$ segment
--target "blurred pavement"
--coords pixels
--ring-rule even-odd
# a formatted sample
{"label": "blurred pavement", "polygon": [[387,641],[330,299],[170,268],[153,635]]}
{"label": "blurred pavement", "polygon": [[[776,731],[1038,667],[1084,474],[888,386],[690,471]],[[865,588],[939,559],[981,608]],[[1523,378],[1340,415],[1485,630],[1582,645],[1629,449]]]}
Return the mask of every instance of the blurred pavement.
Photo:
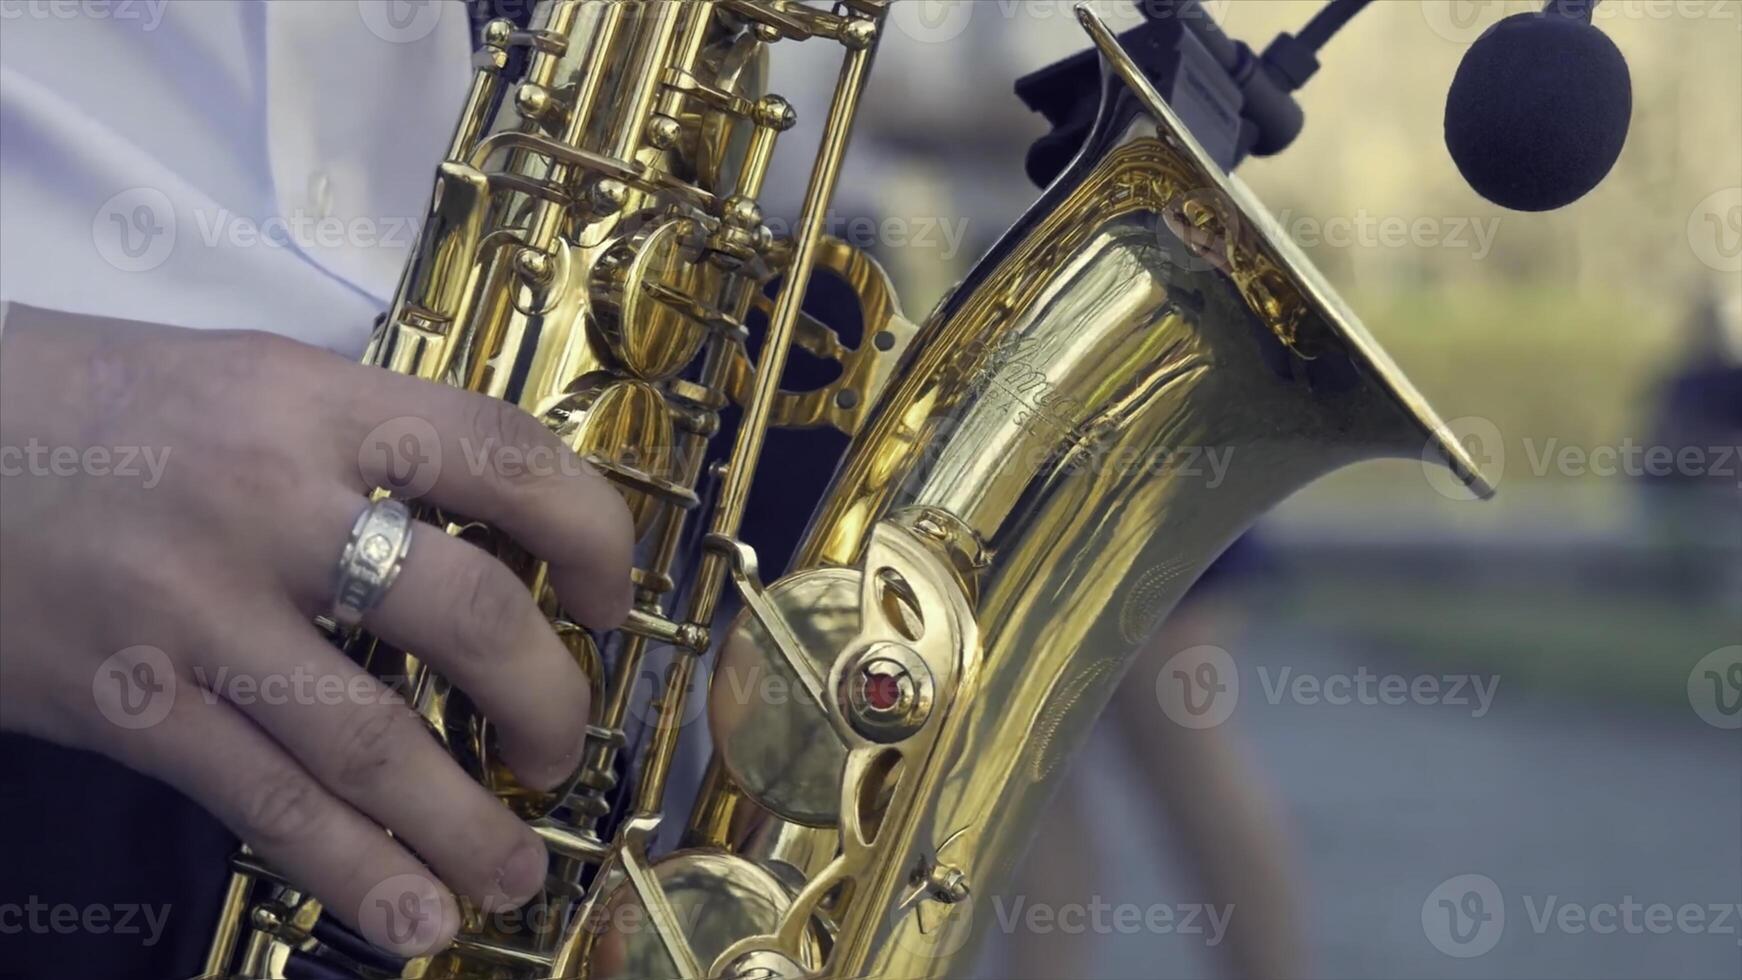
{"label": "blurred pavement", "polygon": [[[1475,705],[1310,704],[1274,695],[1285,668],[1323,680],[1334,675],[1451,673],[1457,669],[1388,660],[1330,635],[1291,635],[1286,622],[1253,622],[1242,645],[1239,700],[1231,719],[1286,812],[1303,892],[1311,957],[1305,975],[1317,978],[1738,978],[1742,970],[1742,733],[1711,728],[1691,710],[1559,700],[1509,689],[1503,673],[1486,715]],[[1165,840],[1142,853],[1167,827],[1139,811],[1116,759],[1082,768],[1065,792],[1082,792],[1105,818],[1097,881],[1104,902],[1143,905],[1191,903],[1191,886],[1173,869]],[[1488,876],[1502,895],[1504,921],[1497,944],[1481,955],[1453,958],[1433,946],[1423,921],[1423,905],[1443,882],[1466,873]],[[1080,978],[1163,978],[1216,976],[1202,937],[1141,933],[1104,935],[1094,962],[1081,964]],[[1632,914],[1639,933],[1565,932],[1558,923],[1568,902],[1589,911],[1630,899],[1644,905],[1703,906],[1709,923],[1727,934],[1649,933],[1643,911]],[[981,976],[1022,977],[1020,965],[998,963],[994,953]],[[1127,751],[1102,730],[1084,756]]]}

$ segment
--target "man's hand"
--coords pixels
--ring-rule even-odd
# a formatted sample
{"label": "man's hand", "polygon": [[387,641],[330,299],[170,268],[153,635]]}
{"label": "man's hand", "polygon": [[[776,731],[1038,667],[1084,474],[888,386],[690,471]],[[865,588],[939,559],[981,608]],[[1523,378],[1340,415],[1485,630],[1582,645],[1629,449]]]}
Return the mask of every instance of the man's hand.
{"label": "man's hand", "polygon": [[[414,955],[446,943],[458,926],[457,892],[486,910],[525,902],[544,885],[547,855],[536,836],[450,759],[402,700],[328,644],[311,619],[330,610],[339,555],[372,487],[412,485],[422,502],[493,524],[545,562],[566,611],[589,626],[616,627],[630,608],[631,519],[619,494],[532,417],[495,399],[351,363],[334,355],[269,335],[186,331],[14,308],[0,351],[0,725],[97,752],[169,782],[212,811],[249,844],[379,946]],[[391,644],[417,653],[468,693],[498,728],[505,757],[523,783],[555,786],[576,766],[589,715],[589,686],[518,578],[492,556],[429,525],[417,524],[401,575],[362,625]]]}

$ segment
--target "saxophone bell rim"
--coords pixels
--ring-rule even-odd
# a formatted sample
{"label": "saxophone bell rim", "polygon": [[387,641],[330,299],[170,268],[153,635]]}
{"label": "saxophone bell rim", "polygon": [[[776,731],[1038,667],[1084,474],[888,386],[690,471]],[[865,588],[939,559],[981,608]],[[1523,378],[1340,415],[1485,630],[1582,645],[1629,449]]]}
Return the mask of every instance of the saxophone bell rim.
{"label": "saxophone bell rim", "polygon": [[1153,120],[1158,136],[1189,159],[1205,187],[1221,194],[1235,206],[1259,247],[1270,252],[1300,288],[1310,314],[1319,318],[1329,332],[1346,344],[1352,357],[1389,394],[1415,425],[1422,440],[1421,458],[1446,465],[1477,499],[1491,499],[1497,489],[1453,431],[1398,367],[1313,264],[1286,235],[1281,234],[1274,219],[1241,180],[1225,173],[1154,87],[1114,33],[1086,2],[1074,7],[1078,20],[1100,54],[1103,74],[1117,78]]}

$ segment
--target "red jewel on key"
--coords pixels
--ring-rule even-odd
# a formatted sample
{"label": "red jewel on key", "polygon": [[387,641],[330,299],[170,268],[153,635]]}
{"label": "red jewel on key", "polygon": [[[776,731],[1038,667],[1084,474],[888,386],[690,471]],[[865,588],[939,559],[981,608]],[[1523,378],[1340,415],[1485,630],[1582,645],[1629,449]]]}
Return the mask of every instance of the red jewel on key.
{"label": "red jewel on key", "polygon": [[897,678],[887,675],[876,675],[866,679],[865,694],[866,702],[875,710],[889,710],[895,707],[900,699],[900,687]]}

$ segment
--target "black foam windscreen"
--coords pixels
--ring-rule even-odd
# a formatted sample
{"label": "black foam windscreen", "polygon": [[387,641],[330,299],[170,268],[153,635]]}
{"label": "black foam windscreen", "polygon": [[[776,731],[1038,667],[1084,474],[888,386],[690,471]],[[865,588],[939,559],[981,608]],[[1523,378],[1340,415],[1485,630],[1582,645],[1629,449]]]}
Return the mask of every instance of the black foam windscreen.
{"label": "black foam windscreen", "polygon": [[1619,49],[1601,30],[1579,19],[1555,14],[1520,13],[1495,24],[1469,49],[1454,78],[1445,113],[1445,142],[1459,170],[1478,193],[1496,204],[1519,211],[1547,211],[1571,203],[1598,185],[1614,165],[1625,142],[1633,98],[1628,67]]}

